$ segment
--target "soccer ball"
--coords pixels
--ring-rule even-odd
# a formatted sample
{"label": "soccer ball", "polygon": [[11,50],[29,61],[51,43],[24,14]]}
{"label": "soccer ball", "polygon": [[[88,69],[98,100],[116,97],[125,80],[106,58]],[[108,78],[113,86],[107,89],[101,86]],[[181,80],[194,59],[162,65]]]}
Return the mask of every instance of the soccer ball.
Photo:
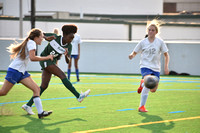
{"label": "soccer ball", "polygon": [[158,77],[157,77],[153,75],[149,75],[151,76],[146,76],[144,79],[144,83],[145,87],[150,88],[148,89],[152,89],[155,88],[159,81]]}

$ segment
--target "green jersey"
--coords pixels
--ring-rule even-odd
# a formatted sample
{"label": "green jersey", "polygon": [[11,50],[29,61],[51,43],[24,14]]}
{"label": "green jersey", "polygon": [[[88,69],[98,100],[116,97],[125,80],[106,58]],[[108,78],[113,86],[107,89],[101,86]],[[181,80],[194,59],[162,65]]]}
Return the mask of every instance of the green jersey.
{"label": "green jersey", "polygon": [[[57,36],[56,34],[50,33],[44,33],[45,36],[51,36],[53,35],[57,38],[53,40],[48,43],[48,44],[42,52],[40,56],[43,56],[54,55],[54,59],[53,61],[49,60],[45,61],[40,61],[40,64],[43,69],[48,66],[52,64],[56,64],[56,62],[59,58],[60,60],[61,55],[64,54],[65,50],[65,48],[68,48],[68,53],[69,57],[71,55],[72,47],[71,43],[67,44],[63,44],[62,41],[62,36]],[[48,65],[45,65],[46,64]]]}

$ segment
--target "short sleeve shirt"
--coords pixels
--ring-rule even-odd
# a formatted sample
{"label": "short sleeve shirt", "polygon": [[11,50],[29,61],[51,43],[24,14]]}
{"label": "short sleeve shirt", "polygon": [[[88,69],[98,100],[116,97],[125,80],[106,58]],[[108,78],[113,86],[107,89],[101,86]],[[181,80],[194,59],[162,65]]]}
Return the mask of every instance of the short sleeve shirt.
{"label": "short sleeve shirt", "polygon": [[136,53],[140,53],[141,51],[140,68],[148,68],[154,70],[152,71],[160,72],[161,67],[160,63],[161,53],[169,52],[168,51],[168,49],[166,45],[163,40],[160,40],[162,39],[156,37],[154,41],[151,44],[148,39],[149,38],[146,38],[139,42],[136,46],[134,50]]}
{"label": "short sleeve shirt", "polygon": [[78,51],[78,45],[82,44],[81,43],[81,40],[80,35],[76,34],[75,34],[74,38],[71,43],[72,45],[72,50],[71,55],[78,55],[79,54]]}
{"label": "short sleeve shirt", "polygon": [[20,54],[21,50],[16,57],[11,63],[9,66],[9,67],[19,71],[20,72],[25,73],[26,69],[27,71],[27,66],[30,59],[29,58],[29,51],[34,50],[36,49],[36,45],[35,41],[31,40],[30,39],[27,43],[26,48],[25,46],[25,50],[26,58],[24,60],[20,58]]}
{"label": "short sleeve shirt", "polygon": [[[42,50],[41,56],[47,56],[51,54],[52,55],[54,55],[56,60],[59,59],[62,54],[61,54],[54,48],[50,45],[50,41],[48,44],[43,51]],[[71,55],[72,47],[71,43],[67,44],[63,44],[62,41],[62,36],[58,36],[55,34],[49,33],[45,33],[45,36],[48,36],[55,35],[56,39],[55,40],[60,47],[64,48],[68,48],[68,55],[70,56]]]}

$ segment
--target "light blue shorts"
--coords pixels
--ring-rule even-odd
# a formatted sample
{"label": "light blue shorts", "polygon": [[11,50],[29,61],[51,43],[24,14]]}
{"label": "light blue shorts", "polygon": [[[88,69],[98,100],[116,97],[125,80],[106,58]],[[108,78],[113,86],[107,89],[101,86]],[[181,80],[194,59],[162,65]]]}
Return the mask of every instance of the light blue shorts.
{"label": "light blue shorts", "polygon": [[11,68],[8,68],[6,77],[4,78],[13,84],[18,83],[23,79],[24,79],[30,76],[30,75],[26,70],[24,74],[23,73]]}

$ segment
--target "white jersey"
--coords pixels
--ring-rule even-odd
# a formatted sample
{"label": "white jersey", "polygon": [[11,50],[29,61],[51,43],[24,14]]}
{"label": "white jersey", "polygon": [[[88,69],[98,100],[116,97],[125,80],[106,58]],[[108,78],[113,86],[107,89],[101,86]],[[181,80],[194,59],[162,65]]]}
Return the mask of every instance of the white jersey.
{"label": "white jersey", "polygon": [[80,35],[76,34],[75,33],[74,38],[71,43],[72,45],[72,50],[71,55],[78,55],[79,54],[78,51],[78,45],[81,44],[81,40]]}
{"label": "white jersey", "polygon": [[20,57],[20,53],[19,55],[20,51],[18,54],[14,60],[13,60],[9,66],[11,68],[19,71],[20,72],[24,73],[26,71],[27,67],[27,65],[30,59],[29,58],[29,51],[35,49],[36,49],[36,44],[33,40],[29,40],[27,43],[25,50],[26,57],[23,61]]}
{"label": "white jersey", "polygon": [[141,68],[148,68],[154,71],[159,72],[160,72],[161,67],[160,63],[161,53],[169,52],[168,51],[168,49],[166,45],[163,40],[162,40],[159,38],[155,37],[155,39],[151,44],[148,39],[149,38],[146,38],[139,42],[136,46],[134,50],[137,53],[141,52],[140,67]]}

